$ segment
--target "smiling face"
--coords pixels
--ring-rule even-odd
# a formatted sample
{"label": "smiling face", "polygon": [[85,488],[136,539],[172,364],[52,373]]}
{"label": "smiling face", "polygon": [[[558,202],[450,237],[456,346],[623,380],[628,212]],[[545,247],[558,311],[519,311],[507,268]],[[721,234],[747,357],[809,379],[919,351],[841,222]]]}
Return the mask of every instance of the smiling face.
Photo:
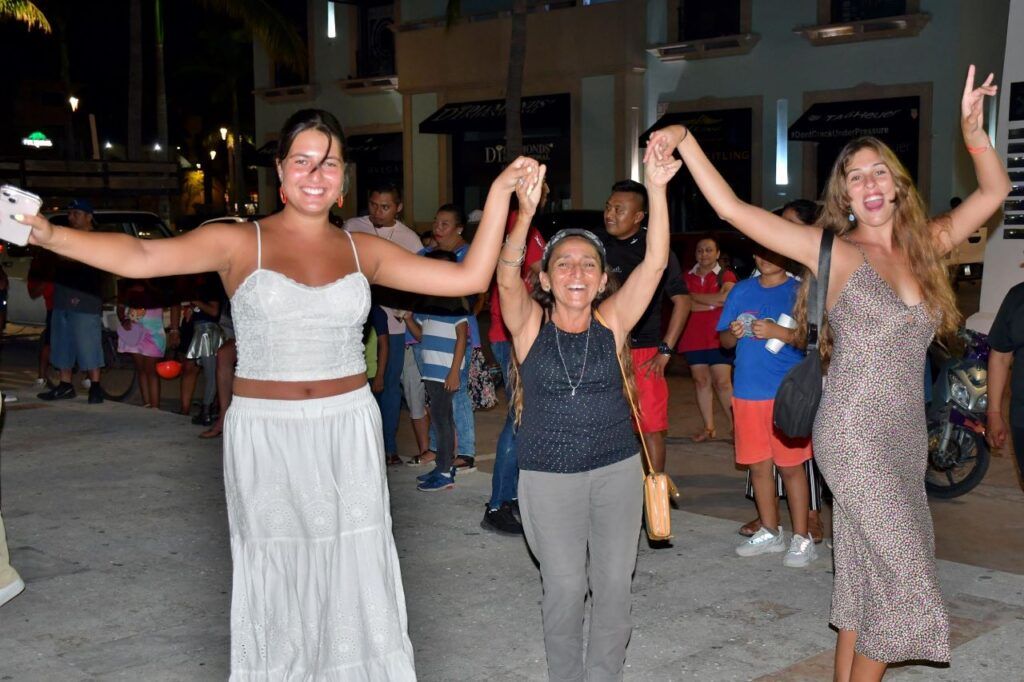
{"label": "smiling face", "polygon": [[613,192],[606,203],[604,212],[605,228],[610,235],[618,239],[629,239],[640,229],[644,216],[642,197],[633,192],[618,191]]}
{"label": "smiling face", "polygon": [[720,253],[716,242],[710,239],[702,239],[697,244],[695,253],[697,262],[701,269],[706,272],[714,267],[718,260]]}
{"label": "smiling face", "polygon": [[338,199],[342,192],[344,180],[344,162],[341,156],[342,145],[337,137],[329,137],[326,133],[310,129],[300,133],[294,138],[285,158],[277,163],[282,192],[287,200],[286,205],[303,213],[314,214],[328,212]]}
{"label": "smiling face", "polygon": [[896,184],[891,170],[879,152],[871,147],[864,147],[852,155],[846,163],[844,179],[846,196],[858,224],[875,227],[883,225],[891,221],[895,212]]}
{"label": "smiling face", "polygon": [[459,241],[463,227],[462,225],[458,224],[458,218],[454,212],[450,211],[438,211],[433,222],[432,235],[440,247],[448,250]]}
{"label": "smiling face", "polygon": [[549,260],[547,270],[539,274],[542,287],[553,294],[557,305],[572,308],[583,308],[590,307],[597,296],[607,284],[607,275],[603,270],[600,257],[594,245],[580,237],[567,237],[555,246]]}

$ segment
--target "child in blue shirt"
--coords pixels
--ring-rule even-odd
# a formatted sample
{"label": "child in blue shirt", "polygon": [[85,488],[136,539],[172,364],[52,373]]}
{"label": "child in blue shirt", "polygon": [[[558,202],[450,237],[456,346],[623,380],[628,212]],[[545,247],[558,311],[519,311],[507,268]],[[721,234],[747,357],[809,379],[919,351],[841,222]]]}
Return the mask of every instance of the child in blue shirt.
{"label": "child in blue shirt", "polygon": [[[783,562],[785,566],[804,567],[816,558],[814,543],[808,532],[809,491],[804,463],[812,457],[810,439],[790,439],[774,428],[772,419],[775,395],[786,373],[804,357],[792,344],[794,332],[776,323],[782,314],[791,315],[799,285],[784,269],[785,261],[776,254],[763,250],[754,257],[761,276],[738,282],[730,292],[717,327],[723,348],[736,348],[733,401],[736,462],[749,467],[762,528],[735,550],[742,557],[787,550],[779,518],[778,501],[772,467],[773,462],[782,476],[790,509],[794,533]],[[773,339],[783,342],[780,348],[772,348],[767,342]]]}
{"label": "child in blue shirt", "polygon": [[[408,330],[420,344],[422,361],[421,375],[428,398],[430,418],[437,435],[437,456],[434,470],[419,477],[418,490],[428,492],[449,489],[454,486],[454,468],[455,427],[452,407],[454,393],[459,390],[461,373],[466,363],[469,328],[468,316],[460,299],[450,298],[430,297],[412,314],[405,318]],[[435,250],[425,254],[426,257],[456,262],[456,255],[448,251]]]}

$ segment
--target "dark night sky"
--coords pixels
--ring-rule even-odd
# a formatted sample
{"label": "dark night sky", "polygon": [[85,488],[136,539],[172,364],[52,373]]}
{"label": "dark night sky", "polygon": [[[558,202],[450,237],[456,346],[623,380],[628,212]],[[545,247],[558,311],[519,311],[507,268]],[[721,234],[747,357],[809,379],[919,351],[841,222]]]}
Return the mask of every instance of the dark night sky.
{"label": "dark night sky", "polygon": [[[14,79],[0,102],[0,128],[8,138],[21,133],[20,128],[12,131],[15,107],[14,96],[23,84],[32,89],[34,81],[60,82],[60,25],[64,23],[74,94],[82,100],[81,111],[96,114],[100,138],[125,143],[128,100],[129,21],[127,0],[102,0],[96,3],[67,0],[35,0],[53,24],[54,33],[28,32],[23,25],[13,22],[0,22],[0,58],[5,80]],[[167,79],[169,128],[172,144],[180,144],[186,117],[201,115],[206,132],[231,121],[226,73],[204,73],[191,65],[221,65],[234,61],[243,129],[251,133],[253,114],[251,47],[230,48],[225,36],[241,28],[235,21],[200,9],[192,0],[163,0],[165,23],[165,54]],[[156,138],[153,1],[143,0],[143,144],[149,146]]]}

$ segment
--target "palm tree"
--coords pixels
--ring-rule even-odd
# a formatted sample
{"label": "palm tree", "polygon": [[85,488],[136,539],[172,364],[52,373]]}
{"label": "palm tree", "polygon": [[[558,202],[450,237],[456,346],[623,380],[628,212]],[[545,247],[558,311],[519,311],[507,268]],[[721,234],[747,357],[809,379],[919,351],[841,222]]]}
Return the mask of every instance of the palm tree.
{"label": "palm tree", "polygon": [[33,3],[27,0],[0,0],[0,20],[9,19],[24,23],[30,30],[37,27],[46,33],[51,33],[51,28],[49,22],[43,12]]}

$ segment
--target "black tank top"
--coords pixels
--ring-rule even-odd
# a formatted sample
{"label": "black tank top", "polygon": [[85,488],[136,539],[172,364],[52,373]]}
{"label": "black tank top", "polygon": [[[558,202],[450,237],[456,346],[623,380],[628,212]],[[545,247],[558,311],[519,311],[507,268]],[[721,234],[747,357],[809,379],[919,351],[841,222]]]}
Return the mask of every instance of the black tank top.
{"label": "black tank top", "polygon": [[630,408],[623,393],[622,379],[616,356],[614,336],[609,329],[592,319],[589,331],[589,347],[587,351],[587,332],[569,333],[557,330],[551,321],[544,324],[520,369],[523,392],[523,408],[520,427],[515,438],[520,469],[558,473],[574,473],[592,470],[624,460],[639,451],[638,442],[632,427]]}

